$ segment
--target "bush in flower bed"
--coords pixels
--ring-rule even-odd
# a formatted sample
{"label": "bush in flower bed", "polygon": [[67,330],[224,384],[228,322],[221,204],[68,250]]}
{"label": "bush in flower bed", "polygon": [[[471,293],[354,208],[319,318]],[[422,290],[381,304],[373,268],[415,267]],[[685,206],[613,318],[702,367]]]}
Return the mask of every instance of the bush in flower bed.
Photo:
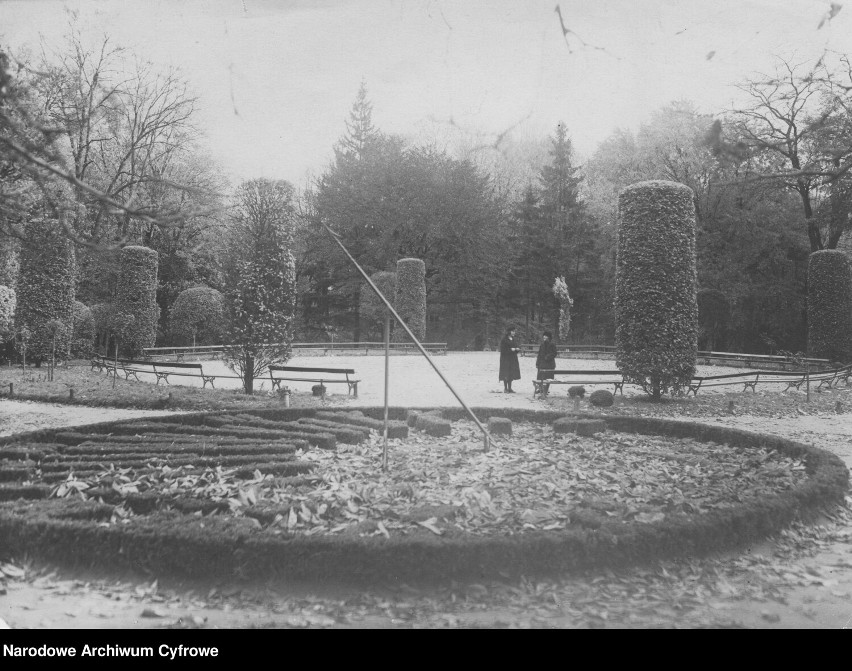
{"label": "bush in flower bed", "polygon": [[[376,469],[381,439],[372,433],[367,444],[343,446],[337,455],[310,450],[301,458],[315,466],[313,475],[284,478],[265,472],[263,462],[235,469],[149,466],[142,474],[119,467],[87,475],[85,480],[56,480],[50,491],[64,489],[62,499],[7,501],[0,505],[0,547],[50,560],[141,569],[172,575],[270,577],[343,577],[496,575],[507,570],[526,574],[625,565],[661,556],[690,555],[730,547],[774,533],[799,515],[842,500],[848,488],[848,470],[836,456],[793,441],[715,426],[643,417],[578,417],[603,420],[609,430],[604,437],[566,439],[534,424],[554,422],[560,415],[550,411],[473,408],[479,418],[506,417],[515,424],[511,450],[483,453],[476,428],[470,421],[457,424],[450,439],[417,440],[392,460],[389,475]],[[587,457],[626,487],[639,470],[681,468],[676,488],[699,498],[630,508],[632,501],[605,499],[594,478],[578,478]],[[429,492],[445,480],[442,476],[459,460],[489,473],[489,494],[482,487],[481,471],[474,470],[452,485],[466,491],[451,520],[439,514]],[[558,506],[544,500],[523,504],[539,488],[538,475],[566,479]],[[0,439],[3,448],[44,443],[57,453],[68,447],[52,442],[55,432],[43,431]],[[0,486],[0,500],[13,490],[32,497],[44,492],[43,483]],[[740,469],[750,485],[745,489],[721,475]],[[150,421],[100,425],[96,433],[108,433],[114,427],[155,423]],[[408,483],[408,494],[381,494],[380,486],[398,487]],[[163,423],[200,422],[201,416],[182,416]],[[658,478],[663,493],[672,489],[671,478]],[[733,485],[743,500],[725,498]],[[440,411],[446,420],[459,413],[456,408]],[[382,409],[368,409],[364,416],[379,417]],[[269,415],[282,420],[289,415],[280,409]],[[396,408],[390,415],[404,419],[406,410]],[[415,493],[425,477],[431,486]],[[689,501],[703,509],[689,513]]]}

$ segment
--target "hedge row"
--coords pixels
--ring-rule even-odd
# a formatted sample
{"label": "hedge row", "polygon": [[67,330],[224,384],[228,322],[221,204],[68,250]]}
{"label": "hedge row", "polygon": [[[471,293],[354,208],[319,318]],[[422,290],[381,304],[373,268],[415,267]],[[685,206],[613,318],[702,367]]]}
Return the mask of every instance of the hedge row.
{"label": "hedge row", "polygon": [[[317,411],[316,416],[319,418],[326,419],[351,425],[366,427],[383,434],[384,428],[384,421],[365,416],[360,411],[346,412]],[[408,425],[402,422],[395,420],[388,420],[388,439],[405,439],[408,435]]]}

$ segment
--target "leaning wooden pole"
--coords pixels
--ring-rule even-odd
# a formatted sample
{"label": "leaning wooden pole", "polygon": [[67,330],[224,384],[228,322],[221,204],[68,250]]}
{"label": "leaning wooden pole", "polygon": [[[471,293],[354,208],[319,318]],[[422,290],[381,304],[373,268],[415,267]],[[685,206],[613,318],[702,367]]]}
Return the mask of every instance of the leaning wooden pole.
{"label": "leaning wooden pole", "polygon": [[321,221],[321,225],[327,231],[386,307],[398,324],[402,327],[437,374],[476,424],[483,434],[483,444],[485,452],[489,450],[492,439],[486,428],[460,396],[440,370],[407,325],[398,314],[390,303],[363,269],[357,262],[340,240],[338,235],[326,224]]}

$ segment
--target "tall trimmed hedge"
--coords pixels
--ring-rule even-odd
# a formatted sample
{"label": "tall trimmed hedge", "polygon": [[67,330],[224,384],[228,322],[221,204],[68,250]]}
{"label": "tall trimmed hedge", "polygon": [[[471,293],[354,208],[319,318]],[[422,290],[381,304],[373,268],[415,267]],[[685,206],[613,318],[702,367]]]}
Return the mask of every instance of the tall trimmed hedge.
{"label": "tall trimmed hedge", "polygon": [[[407,258],[397,261],[397,278],[394,308],[418,340],[423,341],[426,336],[426,302],[425,263],[421,259]],[[408,336],[400,326],[394,330],[394,341],[401,342],[408,340]]]}
{"label": "tall trimmed hedge", "polygon": [[73,325],[71,345],[71,357],[90,357],[94,350],[95,328],[95,320],[91,309],[81,302],[75,300],[73,306]]}
{"label": "tall trimmed hedge", "polygon": [[852,361],[852,267],[848,258],[844,252],[839,250],[822,250],[810,254],[808,269],[808,355],[846,363]]}
{"label": "tall trimmed hedge", "polygon": [[[39,363],[50,359],[54,346],[54,331],[56,360],[62,360],[67,356],[73,325],[73,307],[75,292],[75,268],[74,249],[71,240],[60,231],[59,223],[54,220],[43,218],[30,221],[25,227],[25,242],[21,245],[15,321],[15,328],[20,332],[27,332],[26,359]],[[57,322],[63,326],[56,330]],[[22,351],[22,342],[17,345]]]}
{"label": "tall trimmed hedge", "polygon": [[694,374],[697,354],[698,314],[696,294],[696,238],[693,193],[689,187],[678,183],[656,180],[633,184],[619,194],[619,220],[615,304],[617,364],[627,380],[639,385],[657,400],[661,394],[686,387]]}
{"label": "tall trimmed hedge", "polygon": [[0,341],[4,340],[10,336],[14,328],[14,319],[16,304],[16,294],[15,290],[9,287],[0,285]]}
{"label": "tall trimmed hedge", "polygon": [[[362,331],[368,339],[374,337],[383,338],[384,318],[388,311],[371,287],[365,283],[361,288],[359,299],[359,315]],[[397,273],[386,271],[381,271],[372,275],[371,279],[386,298],[394,305],[396,291]],[[390,326],[393,333],[393,318]]]}
{"label": "tall trimmed hedge", "polygon": [[197,344],[212,344],[221,339],[224,328],[225,303],[223,295],[217,290],[207,287],[194,287],[183,291],[179,294],[171,309],[169,317],[169,330],[172,337],[178,341]]}
{"label": "tall trimmed hedge", "polygon": [[727,333],[730,321],[731,309],[730,302],[725,294],[715,289],[704,289],[697,292],[697,297],[699,328],[699,348],[707,350],[724,350],[727,344]]}
{"label": "tall trimmed hedge", "polygon": [[121,249],[119,259],[119,274],[114,305],[113,319],[126,320],[117,328],[120,332],[120,348],[124,355],[139,356],[144,348],[155,345],[159,310],[156,299],[158,255],[155,250],[142,246],[128,246]]}

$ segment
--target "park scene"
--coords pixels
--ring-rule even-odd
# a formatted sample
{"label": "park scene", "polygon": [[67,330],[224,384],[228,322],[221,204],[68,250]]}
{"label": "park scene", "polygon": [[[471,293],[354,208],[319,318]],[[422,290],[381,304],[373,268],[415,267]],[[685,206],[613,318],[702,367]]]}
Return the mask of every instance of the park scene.
{"label": "park scene", "polygon": [[[0,629],[430,628],[844,628],[852,626],[852,81],[848,23],[841,4],[786,2],[776,23],[736,45],[725,37],[724,1],[709,14],[674,3],[639,12],[620,2],[618,20],[572,4],[438,2],[345,8],[338,2],[284,9],[271,2],[176,3],[153,12],[105,3],[0,4]],[[642,56],[638,83],[662,98],[636,96],[638,118],[574,115],[587,74],[613,90],[626,85],[624,59]],[[554,81],[498,116],[497,79],[522,92],[518,77],[544,77],[561,67],[578,78],[567,99]],[[307,30],[330,18],[352,25],[353,64]],[[330,70],[294,79],[279,61],[322,48]],[[621,44],[630,16],[650,31],[637,47]],[[653,37],[681,51],[682,63],[660,57]],[[535,49],[500,56],[534,34]],[[404,43],[418,58],[385,59]],[[224,31],[215,50],[202,36],[213,28]],[[799,49],[779,49],[795,27]],[[428,66],[440,61],[441,87]],[[276,29],[295,40],[280,47]],[[260,82],[281,73],[281,87]]]}

